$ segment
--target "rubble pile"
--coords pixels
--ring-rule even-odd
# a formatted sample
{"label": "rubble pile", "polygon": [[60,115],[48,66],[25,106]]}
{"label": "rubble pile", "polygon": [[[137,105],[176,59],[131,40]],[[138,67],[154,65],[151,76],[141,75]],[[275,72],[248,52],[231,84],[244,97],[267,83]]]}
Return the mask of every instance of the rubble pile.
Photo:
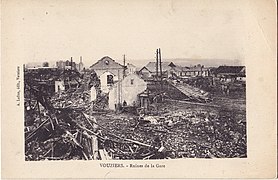
{"label": "rubble pile", "polygon": [[47,95],[33,87],[26,84],[25,87],[26,94],[30,97],[25,99],[25,156],[26,160],[53,160],[76,159],[92,159],[92,151],[94,147],[92,143],[93,136],[98,136],[96,131],[92,123],[81,110],[72,106],[57,107],[61,102],[57,101],[56,108],[51,102]]}
{"label": "rubble pile", "polygon": [[210,93],[211,89],[212,87],[213,89],[213,81],[211,77],[202,77],[202,76],[200,77],[196,76],[198,77],[191,78],[186,80],[186,82],[189,86],[190,85],[194,87],[197,87],[206,91],[209,91]]}
{"label": "rubble pile", "polygon": [[[60,99],[56,99],[54,95],[51,100],[44,93],[30,86],[26,85],[25,87],[26,95],[28,94],[30,98],[28,100],[25,104],[25,154],[26,160],[56,160],[79,159],[89,160],[92,159],[103,159],[103,153],[99,152],[106,152],[106,148],[109,150],[107,154],[108,157],[114,157],[113,154],[118,152],[123,153],[138,159],[145,157],[146,156],[141,154],[141,151],[148,152],[151,150],[157,153],[157,147],[139,142],[135,140],[126,138],[113,132],[118,129],[112,131],[106,127],[99,125],[93,117],[83,112],[83,108],[87,106],[77,107],[76,105],[81,97],[75,92],[78,90],[73,91],[69,96],[61,94],[57,95]],[[136,148],[139,150],[136,157],[132,148]],[[126,159],[123,156],[119,159]],[[90,108],[86,110],[90,112]],[[69,103],[65,105],[62,103]]]}
{"label": "rubble pile", "polygon": [[[159,158],[217,158],[224,157],[228,158],[237,157],[246,157],[246,128],[243,122],[234,121],[232,115],[228,112],[215,113],[190,111],[186,112],[179,111],[172,114],[168,113],[164,114],[163,117],[159,116],[153,116],[151,121],[150,117],[143,120],[139,120],[135,118],[127,118],[123,117],[116,119],[112,119],[108,117],[101,119],[100,123],[112,132],[124,138],[128,138],[148,144],[152,144],[157,141],[159,141],[161,147],[165,148],[165,152],[159,156]],[[124,153],[117,152],[114,148],[110,151],[114,153],[114,157],[128,159],[132,158],[126,153],[126,157],[122,157]],[[154,155],[150,159],[158,157]]]}
{"label": "rubble pile", "polygon": [[54,107],[59,108],[70,108],[68,107],[75,108],[79,108],[86,109],[90,106],[91,102],[89,101],[90,93],[89,91],[81,91],[74,89],[68,89],[67,91],[59,93],[56,93],[53,97],[52,95],[51,101]]}
{"label": "rubble pile", "polygon": [[[108,95],[100,92],[99,81],[99,79],[97,78],[95,73],[90,73],[90,72],[85,74],[83,79],[82,80],[82,84],[77,88],[69,88],[68,90],[55,93],[51,98],[51,102],[55,108],[77,108],[84,111],[85,113],[90,114],[90,111],[95,110],[103,110],[107,109],[108,105]],[[93,86],[96,88],[97,96],[96,100],[92,101],[91,100],[90,95],[90,91],[89,89]],[[89,84],[86,87],[85,84]]]}
{"label": "rubble pile", "polygon": [[[171,111],[166,108],[161,108],[160,112],[157,116],[147,115],[137,116],[123,113],[121,114],[108,113],[92,116],[86,115],[91,112],[91,104],[89,101],[89,92],[78,89],[69,89],[66,93],[55,94],[49,101],[45,96],[34,89],[30,88],[30,93],[25,94],[31,98],[26,98],[25,109],[26,122],[25,135],[26,160],[40,160],[83,159],[87,160],[92,159],[101,159],[100,155],[94,157],[92,146],[93,135],[98,138],[98,147],[106,152],[108,156],[114,159],[152,159],[175,158],[217,158],[246,157],[246,123],[236,120],[235,115],[228,111],[196,111],[187,109],[186,111]],[[98,97],[97,101],[101,102]],[[93,126],[97,124],[97,128]]]}
{"label": "rubble pile", "polygon": [[[156,97],[155,103],[152,104],[155,113],[151,114],[137,113],[131,113],[131,111],[124,111],[117,113],[107,110],[108,102],[108,95],[100,92],[99,80],[95,73],[87,72],[80,80],[78,78],[79,86],[75,88],[71,87],[65,91],[57,92],[54,94],[47,93],[40,83],[34,83],[30,77],[25,83],[24,97],[25,105],[25,154],[26,160],[59,160],[80,159],[84,160],[101,159],[157,159],[180,158],[222,158],[247,157],[246,146],[246,123],[242,119],[246,118],[244,115],[245,111],[236,111],[239,113],[234,113],[231,109],[236,108],[240,108],[234,106],[230,109],[223,108],[211,107],[206,103],[202,109],[196,109],[197,105],[189,104],[186,108],[186,105],[171,101],[163,101],[168,98],[167,96]],[[96,100],[90,101],[90,89],[93,85],[96,90]],[[64,74],[65,78],[68,74]]]}

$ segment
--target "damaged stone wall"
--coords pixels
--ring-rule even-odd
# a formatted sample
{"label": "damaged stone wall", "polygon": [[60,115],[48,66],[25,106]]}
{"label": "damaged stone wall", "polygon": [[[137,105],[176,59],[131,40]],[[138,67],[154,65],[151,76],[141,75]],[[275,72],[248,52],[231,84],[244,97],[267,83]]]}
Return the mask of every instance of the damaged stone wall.
{"label": "damaged stone wall", "polygon": [[112,90],[110,90],[109,95],[109,109],[114,110],[115,110],[115,104],[121,103],[121,104],[125,101],[127,106],[132,106],[137,105],[138,98],[138,94],[142,93],[143,91],[147,89],[147,83],[137,75],[135,74],[131,74],[127,76],[121,81],[120,81],[113,86]]}

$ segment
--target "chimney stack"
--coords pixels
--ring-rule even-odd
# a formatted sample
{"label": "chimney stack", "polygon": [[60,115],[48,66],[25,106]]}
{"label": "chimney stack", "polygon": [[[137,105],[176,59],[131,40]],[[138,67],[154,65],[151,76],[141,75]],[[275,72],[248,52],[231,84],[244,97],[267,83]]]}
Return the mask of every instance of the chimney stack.
{"label": "chimney stack", "polygon": [[71,58],[71,71],[72,69],[73,62],[72,57]]}

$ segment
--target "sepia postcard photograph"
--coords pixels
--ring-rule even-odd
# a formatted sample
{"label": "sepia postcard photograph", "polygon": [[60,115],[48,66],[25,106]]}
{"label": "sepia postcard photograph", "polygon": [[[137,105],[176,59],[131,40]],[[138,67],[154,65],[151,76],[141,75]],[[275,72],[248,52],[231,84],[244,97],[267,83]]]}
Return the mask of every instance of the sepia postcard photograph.
{"label": "sepia postcard photograph", "polygon": [[245,0],[241,1],[199,0],[110,1],[84,0],[57,1],[5,0],[1,2],[1,35],[2,53],[1,62],[2,96],[1,100],[2,178],[203,178],[275,178],[277,174],[277,109],[277,53],[277,33],[276,20],[277,4],[274,0]]}

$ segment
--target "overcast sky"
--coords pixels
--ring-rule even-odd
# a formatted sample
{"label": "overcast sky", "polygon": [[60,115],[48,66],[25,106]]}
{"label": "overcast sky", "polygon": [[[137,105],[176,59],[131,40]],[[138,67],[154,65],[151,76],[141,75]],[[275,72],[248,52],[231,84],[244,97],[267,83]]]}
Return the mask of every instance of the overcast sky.
{"label": "overcast sky", "polygon": [[127,1],[121,0],[109,1],[103,1],[83,0],[81,1],[31,1],[27,4],[19,4],[18,13],[17,17],[19,21],[18,26],[23,42],[26,54],[26,61],[31,62],[54,61],[62,59],[68,59],[72,56],[77,62],[82,55],[84,62],[87,66],[92,64],[104,56],[108,56],[122,63],[123,54],[126,54],[127,61],[136,64],[141,64],[148,60],[155,59],[155,50],[160,47],[162,52],[162,58],[223,59],[235,59],[244,60],[244,47],[242,38],[244,37],[244,25],[243,10],[241,1],[205,0],[201,1],[197,0],[169,0]]}

